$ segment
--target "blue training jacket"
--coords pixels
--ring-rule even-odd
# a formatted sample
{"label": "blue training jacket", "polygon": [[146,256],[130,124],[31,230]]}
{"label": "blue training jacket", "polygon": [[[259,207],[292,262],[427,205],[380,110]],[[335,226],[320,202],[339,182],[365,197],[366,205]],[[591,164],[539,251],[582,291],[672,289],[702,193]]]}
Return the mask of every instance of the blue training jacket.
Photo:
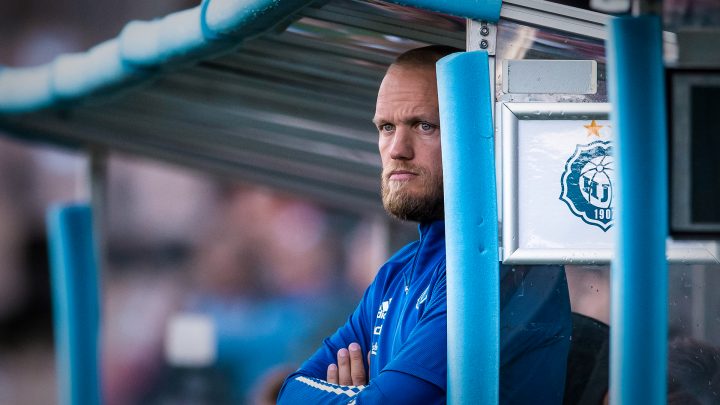
{"label": "blue training jacket", "polygon": [[[347,322],[328,338],[309,360],[286,379],[278,399],[279,404],[445,404],[447,380],[447,346],[445,244],[444,221],[419,225],[420,239],[405,246],[384,264]],[[536,266],[506,267],[501,268],[500,303],[501,307],[500,400],[501,404],[561,404],[571,330],[570,307],[564,269],[559,266]],[[341,386],[325,382],[328,364],[337,363],[337,351],[353,342],[360,344],[364,353],[370,352],[369,382],[367,386]]]}

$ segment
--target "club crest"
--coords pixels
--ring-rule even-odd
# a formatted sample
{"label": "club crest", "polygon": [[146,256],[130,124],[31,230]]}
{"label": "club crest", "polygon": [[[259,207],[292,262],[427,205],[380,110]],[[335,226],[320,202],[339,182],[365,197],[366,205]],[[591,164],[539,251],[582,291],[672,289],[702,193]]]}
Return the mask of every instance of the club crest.
{"label": "club crest", "polygon": [[566,203],[572,213],[588,224],[596,226],[605,231],[611,228],[613,224],[613,186],[611,173],[614,169],[612,154],[612,147],[609,141],[596,141],[586,145],[577,145],[575,152],[567,161],[561,179],[561,192],[560,199]]}

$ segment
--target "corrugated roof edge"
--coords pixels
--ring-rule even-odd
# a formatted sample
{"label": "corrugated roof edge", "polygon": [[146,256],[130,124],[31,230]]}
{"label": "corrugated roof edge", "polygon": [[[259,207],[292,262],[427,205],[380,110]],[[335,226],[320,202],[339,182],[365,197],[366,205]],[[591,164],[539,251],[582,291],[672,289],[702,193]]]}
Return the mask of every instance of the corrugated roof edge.
{"label": "corrugated roof edge", "polygon": [[[0,114],[19,114],[77,101],[100,94],[113,92],[128,86],[151,79],[169,69],[233,50],[245,39],[264,33],[291,17],[303,8],[316,2],[309,0],[204,0],[200,6],[178,12],[150,21],[131,21],[123,29],[118,37],[95,46],[86,52],[63,54],[44,66],[21,68],[0,68]],[[500,13],[501,0],[390,0],[393,3],[469,18],[497,21]]]}

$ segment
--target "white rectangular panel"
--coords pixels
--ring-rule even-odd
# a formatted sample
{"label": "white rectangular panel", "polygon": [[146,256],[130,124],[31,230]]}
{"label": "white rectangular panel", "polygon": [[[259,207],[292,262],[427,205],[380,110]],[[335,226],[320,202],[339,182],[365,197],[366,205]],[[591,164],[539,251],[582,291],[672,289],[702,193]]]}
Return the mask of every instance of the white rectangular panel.
{"label": "white rectangular panel", "polygon": [[[552,263],[571,264],[601,264],[610,262],[614,243],[615,222],[614,202],[615,168],[613,156],[614,136],[609,117],[609,103],[503,103],[500,108],[500,119],[502,142],[502,206],[503,262],[510,264]],[[718,244],[714,242],[684,242],[668,241],[668,257],[671,262],[696,263],[718,263]]]}
{"label": "white rectangular panel", "polygon": [[593,60],[503,60],[503,92],[513,94],[597,94],[597,62]]}

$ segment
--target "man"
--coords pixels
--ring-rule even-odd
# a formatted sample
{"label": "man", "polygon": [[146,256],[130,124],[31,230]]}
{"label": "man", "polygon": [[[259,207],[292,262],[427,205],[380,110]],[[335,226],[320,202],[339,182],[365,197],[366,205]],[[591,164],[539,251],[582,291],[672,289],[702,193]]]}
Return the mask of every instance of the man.
{"label": "man", "polygon": [[[420,239],[404,247],[385,263],[344,326],[324,341],[319,350],[294,373],[288,376],[277,401],[282,404],[356,403],[361,404],[426,404],[445,403],[447,354],[444,213],[439,116],[435,64],[441,58],[457,50],[448,47],[430,46],[409,51],[400,56],[389,68],[379,90],[374,121],[379,133],[379,148],[383,166],[381,187],[383,204],[389,214],[402,220],[419,222]],[[503,269],[501,276],[501,368],[500,394],[502,403],[561,403],[570,332],[570,315],[566,280],[562,268],[543,266],[543,268]]]}

